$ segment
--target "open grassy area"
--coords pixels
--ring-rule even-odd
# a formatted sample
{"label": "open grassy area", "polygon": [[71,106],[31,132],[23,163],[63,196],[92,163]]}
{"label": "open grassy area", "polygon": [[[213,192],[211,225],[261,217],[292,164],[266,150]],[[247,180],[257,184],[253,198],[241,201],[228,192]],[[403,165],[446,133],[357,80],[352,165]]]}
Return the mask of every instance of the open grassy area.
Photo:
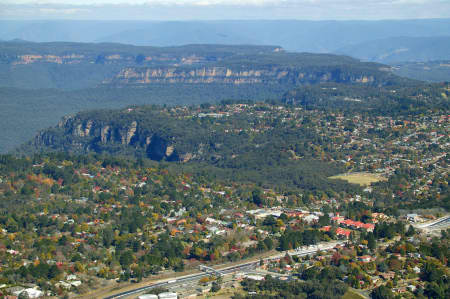
{"label": "open grassy area", "polygon": [[357,184],[361,186],[367,186],[375,182],[387,180],[387,179],[381,176],[381,175],[363,172],[358,172],[360,173],[352,173],[342,174],[330,177],[330,179],[341,179],[353,184]]}

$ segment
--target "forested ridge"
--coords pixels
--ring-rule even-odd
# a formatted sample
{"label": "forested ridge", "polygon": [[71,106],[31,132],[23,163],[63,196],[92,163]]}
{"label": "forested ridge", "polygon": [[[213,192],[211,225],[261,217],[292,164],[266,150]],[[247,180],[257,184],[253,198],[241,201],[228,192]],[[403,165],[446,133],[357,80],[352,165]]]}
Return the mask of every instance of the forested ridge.
{"label": "forested ridge", "polygon": [[[390,73],[389,67],[375,63],[363,62],[349,57],[329,54],[297,53],[288,53],[276,46],[237,46],[215,45],[191,45],[176,47],[144,47],[116,44],[49,43],[9,42],[0,42],[0,78],[3,79],[0,86],[37,89],[44,88],[79,89],[93,87],[106,83],[114,86],[136,82],[132,80],[135,76],[121,78],[122,72],[130,73],[151,72],[159,71],[174,73],[185,72],[189,73],[194,70],[225,68],[227,73],[235,72],[238,80],[249,76],[255,80],[262,76],[265,82],[285,85],[289,83],[300,84],[323,82],[362,82],[371,85],[383,85],[409,81]],[[171,80],[163,81],[167,83],[182,83],[181,78],[171,76]],[[219,77],[215,83],[230,83]]]}
{"label": "forested ridge", "polygon": [[[298,89],[284,97],[288,104],[280,102],[224,101],[218,104],[202,104],[198,106],[178,106],[172,107],[150,106],[134,106],[117,110],[94,110],[63,118],[57,126],[41,132],[29,143],[21,149],[26,152],[66,151],[76,153],[98,153],[131,156],[181,164],[181,167],[197,173],[208,173],[213,177],[228,180],[232,178],[272,187],[278,186],[308,190],[322,189],[331,190],[345,190],[353,187],[326,178],[355,167],[342,163],[358,157],[362,161],[377,151],[377,142],[381,146],[392,137],[392,143],[408,132],[413,132],[411,127],[400,135],[394,128],[392,132],[380,128],[379,118],[384,119],[386,129],[398,123],[403,124],[428,114],[438,114],[448,109],[448,90],[446,85],[425,85],[421,87],[391,87],[378,94],[376,88],[372,89],[336,84],[326,84]],[[354,134],[363,139],[357,144],[350,144],[356,140]],[[373,170],[374,166],[369,168],[361,165],[358,170]],[[302,96],[312,101],[295,100]],[[347,151],[343,149],[345,142],[349,142]]]}
{"label": "forested ridge", "polygon": [[97,44],[81,43],[33,43],[22,41],[0,42],[0,103],[3,108],[0,112],[0,125],[6,130],[0,144],[0,152],[7,152],[29,139],[39,130],[49,127],[65,115],[89,109],[125,107],[131,105],[156,104],[165,105],[189,105],[233,99],[259,101],[280,99],[285,93],[297,87],[328,83],[377,87],[412,84],[413,81],[392,75],[390,67],[375,63],[366,63],[349,57],[329,54],[289,53],[276,46],[265,46],[191,45],[176,47],[143,47],[106,43]]}
{"label": "forested ridge", "polygon": [[343,110],[359,112],[362,111],[376,115],[390,115],[422,113],[428,109],[449,109],[449,83],[440,83],[428,84],[418,81],[411,81],[405,84],[395,84],[384,86],[367,86],[355,84],[352,85],[339,83],[327,83],[316,85],[300,86],[284,94],[282,98],[283,103],[300,106],[309,109]]}
{"label": "forested ridge", "polygon": [[[33,142],[24,147],[25,151],[57,151],[62,150],[77,153],[85,153],[92,152],[134,156],[140,158],[149,158],[156,161],[185,162],[184,166],[192,171],[203,173],[211,172],[211,175],[224,179],[238,179],[272,185],[277,181],[290,186],[303,189],[318,188],[324,184],[333,189],[350,188],[348,184],[334,183],[325,178],[345,170],[338,164],[319,157],[313,145],[326,144],[332,140],[317,133],[309,119],[304,120],[306,125],[299,128],[293,123],[289,124],[282,121],[282,116],[286,111],[278,113],[276,106],[265,104],[249,104],[250,108],[238,108],[240,104],[232,105],[220,105],[214,109],[204,103],[201,107],[185,107],[163,108],[156,106],[132,107],[120,110],[106,110],[85,112],[63,119],[56,128],[41,132]],[[223,114],[211,112],[215,109],[231,109]],[[241,111],[231,110],[233,106]],[[296,159],[297,154],[303,159]]]}

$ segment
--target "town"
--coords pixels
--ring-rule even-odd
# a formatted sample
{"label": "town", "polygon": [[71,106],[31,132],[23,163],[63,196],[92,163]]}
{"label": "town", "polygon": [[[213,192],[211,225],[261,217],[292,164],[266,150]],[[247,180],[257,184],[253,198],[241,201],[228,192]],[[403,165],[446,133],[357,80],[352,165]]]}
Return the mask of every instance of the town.
{"label": "town", "polygon": [[[339,281],[344,291],[365,297],[374,292],[383,292],[408,298],[416,297],[445,298],[448,293],[448,223],[449,115],[435,110],[423,115],[391,117],[359,113],[329,112],[265,103],[225,103],[220,105],[204,104],[198,106],[161,108],[161,113],[171,118],[206,123],[227,136],[247,134],[251,139],[284,126],[306,135],[309,129],[322,138],[282,150],[289,161],[313,159],[337,165],[343,172],[327,178],[335,184],[350,187],[339,190],[312,188],[292,188],[283,186],[274,179],[273,184],[226,180],[209,174],[191,173],[168,162],[96,155],[80,156],[62,153],[37,154],[27,157],[0,156],[0,292],[7,298],[36,298],[45,297],[84,298],[113,296],[115,290],[162,279],[170,281],[177,277],[199,272],[199,267],[210,267],[219,273],[207,273],[188,283],[170,283],[160,294],[175,292],[180,297],[210,296],[227,292],[238,298],[263,290],[274,280],[288,284],[316,279],[325,285],[325,280]],[[221,276],[220,267],[246,262],[253,263],[246,269],[237,268]],[[186,158],[179,166],[193,162]]]}

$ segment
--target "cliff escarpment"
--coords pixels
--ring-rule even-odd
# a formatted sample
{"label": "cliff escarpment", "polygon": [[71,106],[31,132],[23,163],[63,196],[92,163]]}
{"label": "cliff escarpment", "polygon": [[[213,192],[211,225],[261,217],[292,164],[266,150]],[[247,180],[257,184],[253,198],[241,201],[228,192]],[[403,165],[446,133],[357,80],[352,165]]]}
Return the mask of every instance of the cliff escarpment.
{"label": "cliff escarpment", "polygon": [[4,42],[0,41],[0,87],[33,88],[83,89],[95,87],[105,81],[111,81],[121,70],[131,67],[140,67],[165,68],[169,67],[203,65],[220,62],[228,57],[239,55],[250,56],[265,53],[274,54],[279,53],[280,49],[274,46],[237,46],[215,45],[189,45],[177,47],[142,47],[118,44],[111,44],[55,43]]}
{"label": "cliff escarpment", "polygon": [[150,84],[223,84],[232,85],[251,84],[290,85],[285,89],[290,89],[294,85],[305,85],[331,82],[382,86],[388,85],[393,81],[398,81],[398,77],[392,75],[390,67],[375,63],[362,62],[351,57],[326,54],[298,53],[288,53],[276,46],[235,46],[213,45],[190,45],[179,47],[140,47],[127,45],[109,44],[41,43],[16,43],[0,42],[0,79],[0,86],[12,86],[20,88],[49,88],[78,89],[102,86],[113,87],[140,87]]}
{"label": "cliff escarpment", "polygon": [[132,84],[143,85],[141,84],[164,83],[180,83],[203,84],[213,83],[234,84],[253,84],[257,83],[276,84],[314,84],[326,82],[351,83],[360,83],[369,84],[380,83],[382,79],[375,74],[361,72],[345,73],[339,67],[329,68],[325,68],[318,70],[306,70],[291,68],[277,67],[255,68],[250,67],[242,70],[237,70],[226,67],[204,67],[187,69],[182,67],[154,68],[141,68],[131,67],[123,69],[114,78],[104,81],[105,84],[123,85]]}
{"label": "cliff escarpment", "polygon": [[398,78],[390,73],[390,68],[380,64],[361,62],[350,57],[322,54],[274,52],[270,54],[236,55],[227,57],[220,61],[187,65],[175,64],[177,65],[155,67],[149,66],[142,67],[138,66],[132,66],[124,68],[112,78],[105,80],[104,84],[124,86],[125,85],[140,85],[160,83],[167,84],[179,83],[198,84],[218,83],[223,84],[272,84],[305,85],[325,83],[330,82],[339,83],[373,85],[378,86],[388,85],[398,81]]}
{"label": "cliff escarpment", "polygon": [[238,46],[216,45],[190,45],[174,47],[155,47],[126,45],[122,44],[104,43],[97,44],[81,43],[54,42],[50,43],[32,43],[24,41],[12,42],[4,42],[0,41],[0,64],[25,65],[37,64],[42,63],[66,65],[75,64],[120,64],[137,65],[170,64],[184,64],[188,65],[198,63],[204,63],[214,61],[219,61],[227,57],[235,55],[252,55],[266,53],[280,52],[282,49],[275,46]]}
{"label": "cliff escarpment", "polygon": [[[104,111],[89,112],[63,118],[56,127],[45,130],[37,134],[32,143],[33,148],[52,150],[59,150],[82,153],[95,152],[122,153],[145,157],[155,160],[180,161],[187,161],[196,157],[195,149],[202,148],[200,139],[191,138],[179,121],[170,119],[165,115],[147,108],[140,108],[137,113],[131,109],[123,111],[108,112]],[[199,132],[198,128],[192,128],[193,132]]]}

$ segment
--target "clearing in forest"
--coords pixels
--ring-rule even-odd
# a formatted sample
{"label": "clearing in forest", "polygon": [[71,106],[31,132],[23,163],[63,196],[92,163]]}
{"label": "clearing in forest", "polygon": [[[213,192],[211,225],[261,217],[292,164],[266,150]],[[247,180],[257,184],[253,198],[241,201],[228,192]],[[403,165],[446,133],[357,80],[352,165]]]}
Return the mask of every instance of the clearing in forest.
{"label": "clearing in forest", "polygon": [[372,183],[388,180],[385,178],[378,174],[375,174],[363,172],[360,172],[356,173],[349,173],[337,175],[328,178],[333,179],[341,179],[353,184],[357,184],[361,186],[368,186]]}

